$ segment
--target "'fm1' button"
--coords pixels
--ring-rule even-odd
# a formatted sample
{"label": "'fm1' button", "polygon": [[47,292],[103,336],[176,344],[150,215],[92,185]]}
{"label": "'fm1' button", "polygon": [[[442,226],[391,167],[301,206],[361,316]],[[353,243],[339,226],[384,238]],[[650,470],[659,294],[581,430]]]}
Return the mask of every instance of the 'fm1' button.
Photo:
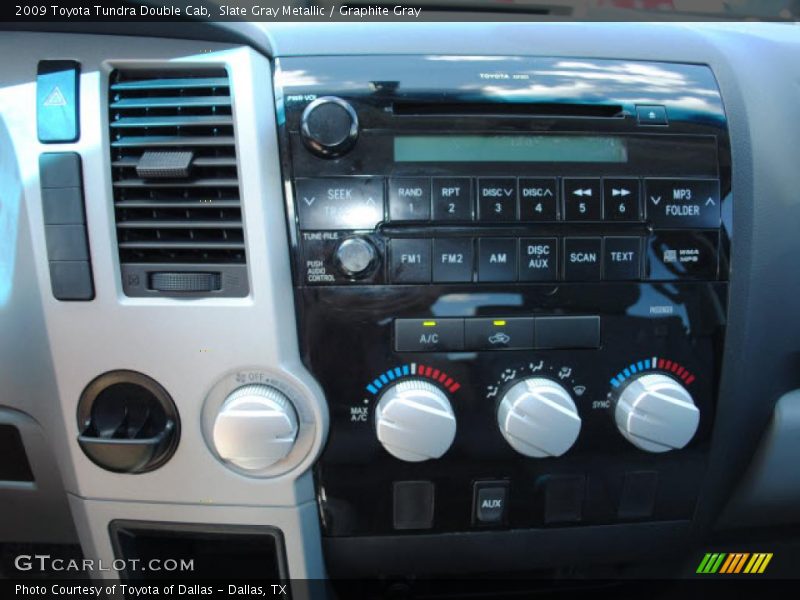
{"label": "'fm1' button", "polygon": [[712,179],[645,179],[645,201],[647,218],[656,228],[690,228],[694,229],[709,228],[719,228],[721,219],[720,194],[720,185],[718,180]]}
{"label": "'fm1' button", "polygon": [[464,349],[464,320],[459,318],[447,318],[443,319],[395,319],[395,350],[399,352],[447,351],[459,351]]}

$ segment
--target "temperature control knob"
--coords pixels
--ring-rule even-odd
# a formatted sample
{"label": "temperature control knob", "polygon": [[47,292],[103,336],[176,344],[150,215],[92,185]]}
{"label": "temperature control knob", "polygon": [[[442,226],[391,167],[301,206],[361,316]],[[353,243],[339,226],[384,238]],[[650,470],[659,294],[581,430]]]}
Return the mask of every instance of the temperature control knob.
{"label": "temperature control knob", "polygon": [[348,151],[355,143],[358,136],[359,126],[357,114],[351,105],[343,99],[332,96],[325,96],[316,99],[307,105],[301,117],[301,135],[304,143],[310,151],[324,158],[333,158],[341,155]]}
{"label": "temperature control knob", "polygon": [[501,433],[509,444],[518,452],[526,456],[539,458],[562,455],[571,448],[578,436],[581,426],[581,421],[574,402],[568,392],[558,383],[550,379],[539,377],[532,377],[517,382],[505,393],[498,407],[498,421]]}
{"label": "temperature control knob", "polygon": [[285,395],[271,386],[260,384],[242,386],[230,394],[221,406],[213,427],[213,444],[218,455],[224,460],[244,470],[257,471],[265,469],[286,457],[292,449],[298,433],[298,420],[294,407]]}
{"label": "temperature control knob", "polygon": [[689,392],[673,378],[659,373],[650,373],[636,376],[617,393],[614,415],[617,427],[625,438],[642,450],[657,453],[683,448],[693,438],[699,423],[699,412]]}
{"label": "temperature control knob", "polygon": [[410,462],[418,462],[441,457],[450,447],[454,439],[456,431],[456,420],[450,403],[444,392],[434,385],[420,379],[408,379],[392,385],[381,397],[376,407],[375,418],[378,439],[387,451],[398,459]]}

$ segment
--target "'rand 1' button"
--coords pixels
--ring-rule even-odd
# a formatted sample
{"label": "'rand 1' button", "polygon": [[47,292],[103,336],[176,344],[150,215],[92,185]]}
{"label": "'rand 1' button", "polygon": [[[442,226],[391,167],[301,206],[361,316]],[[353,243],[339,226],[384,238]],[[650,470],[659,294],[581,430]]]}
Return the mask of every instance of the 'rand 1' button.
{"label": "'rand 1' button", "polygon": [[430,219],[431,211],[430,179],[422,177],[414,178],[397,178],[389,179],[388,188],[389,215],[391,221],[426,221]]}
{"label": "'rand 1' button", "polygon": [[645,179],[645,202],[647,219],[657,228],[719,228],[721,220],[720,193],[720,181],[713,179]]}
{"label": "'rand 1' button", "polygon": [[449,318],[439,319],[434,318],[430,319],[395,319],[395,350],[399,352],[442,351],[459,351],[464,349],[464,320],[460,318]]}
{"label": "'rand 1' button", "polygon": [[601,279],[602,249],[602,239],[598,237],[587,237],[585,238],[565,238],[564,243],[564,279],[568,281],[596,281]]}

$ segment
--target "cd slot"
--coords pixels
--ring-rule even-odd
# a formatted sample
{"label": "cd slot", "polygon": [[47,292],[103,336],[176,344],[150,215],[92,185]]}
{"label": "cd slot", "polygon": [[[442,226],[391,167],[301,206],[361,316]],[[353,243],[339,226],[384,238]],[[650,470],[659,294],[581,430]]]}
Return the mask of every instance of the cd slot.
{"label": "cd slot", "polygon": [[408,101],[401,101],[393,103],[393,114],[397,116],[495,116],[528,117],[585,118],[621,118],[625,116],[624,108],[618,104],[551,103],[528,103],[474,102],[455,103]]}

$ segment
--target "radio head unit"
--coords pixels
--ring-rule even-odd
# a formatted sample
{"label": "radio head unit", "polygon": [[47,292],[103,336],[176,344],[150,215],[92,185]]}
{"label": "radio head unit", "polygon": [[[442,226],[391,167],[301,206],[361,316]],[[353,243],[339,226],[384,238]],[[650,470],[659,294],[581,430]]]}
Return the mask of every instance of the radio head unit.
{"label": "radio head unit", "polygon": [[331,410],[330,440],[315,470],[324,532],[335,556],[336,539],[493,529],[499,532],[593,525],[625,526],[644,521],[686,521],[691,518],[704,473],[714,414],[726,317],[732,196],[728,131],[722,100],[711,69],[700,65],[536,57],[368,56],[282,58],[276,63],[275,85],[301,350],[305,364],[324,388]]}

